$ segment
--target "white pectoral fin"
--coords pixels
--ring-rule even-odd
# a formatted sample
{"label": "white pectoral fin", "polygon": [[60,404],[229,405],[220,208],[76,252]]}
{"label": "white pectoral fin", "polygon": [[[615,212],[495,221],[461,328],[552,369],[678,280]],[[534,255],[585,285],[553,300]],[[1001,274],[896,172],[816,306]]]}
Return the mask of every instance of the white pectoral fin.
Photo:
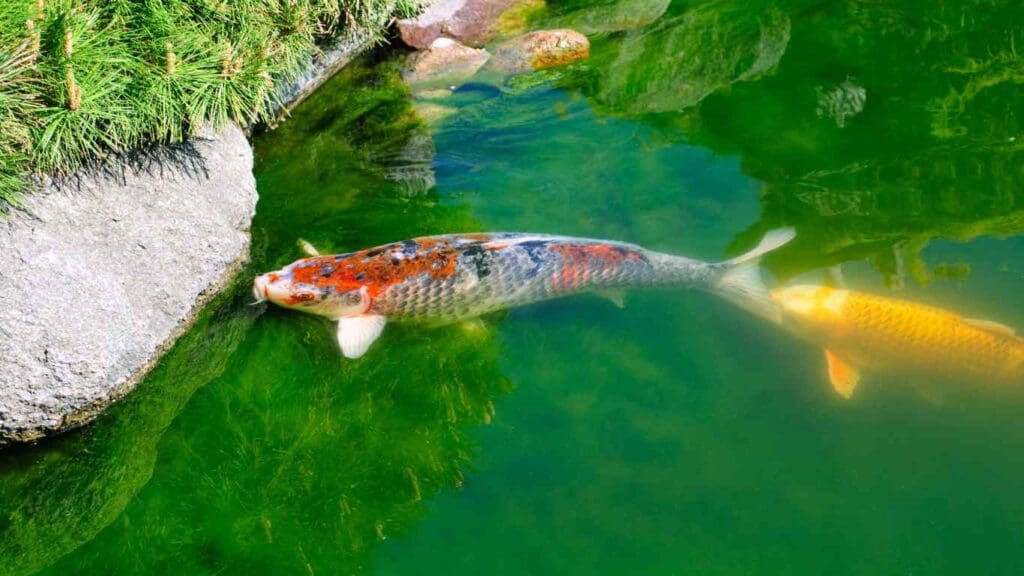
{"label": "white pectoral fin", "polygon": [[372,344],[380,335],[387,322],[386,316],[372,315],[364,315],[342,318],[338,320],[337,337],[342,352],[345,357],[353,359],[363,356]]}

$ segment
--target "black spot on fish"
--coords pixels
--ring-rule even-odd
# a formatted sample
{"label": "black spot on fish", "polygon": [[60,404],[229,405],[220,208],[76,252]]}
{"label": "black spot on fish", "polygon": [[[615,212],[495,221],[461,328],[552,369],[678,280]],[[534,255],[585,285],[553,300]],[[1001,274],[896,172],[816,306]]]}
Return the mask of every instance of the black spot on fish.
{"label": "black spot on fish", "polygon": [[491,271],[490,255],[483,248],[479,243],[468,246],[463,252],[464,257],[470,260],[476,271],[477,277],[481,279],[489,275]]}
{"label": "black spot on fish", "polygon": [[400,243],[402,253],[406,256],[410,257],[414,255],[419,250],[419,245],[416,241],[412,240],[405,240]]}
{"label": "black spot on fish", "polygon": [[550,244],[550,240],[530,240],[515,244],[515,246],[521,247],[530,250],[534,250],[542,248],[547,248]]}
{"label": "black spot on fish", "polygon": [[544,257],[541,254],[541,250],[545,251],[549,248],[549,243],[540,241],[534,242],[525,243],[522,245],[531,261],[533,263],[538,267],[543,264]]}
{"label": "black spot on fish", "polygon": [[550,241],[544,240],[535,240],[521,243],[516,245],[516,247],[523,250],[533,265],[526,273],[527,278],[531,279],[537,276],[544,262],[544,258],[543,254],[549,249]]}

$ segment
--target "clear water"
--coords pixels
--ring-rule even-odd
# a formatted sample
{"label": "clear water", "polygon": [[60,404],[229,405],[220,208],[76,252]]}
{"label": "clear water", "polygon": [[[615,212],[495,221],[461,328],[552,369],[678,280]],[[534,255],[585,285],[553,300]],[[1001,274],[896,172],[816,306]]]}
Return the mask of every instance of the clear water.
{"label": "clear water", "polygon": [[796,226],[799,239],[765,261],[777,282],[820,281],[838,264],[851,288],[927,302],[1024,329],[1024,195],[1022,9],[1010,2],[671,2],[641,0],[600,3],[554,2],[528,13],[530,27],[572,26],[589,33],[592,59],[569,68],[502,81],[474,81],[440,102],[455,113],[430,127],[419,119],[391,51],[352,64],[302,106],[285,125],[255,139],[259,193],[252,266],[133,394],[88,428],[35,447],[0,453],[0,573],[343,574],[1020,574],[1024,568],[1024,427],[1024,392],[961,384],[939,397],[922,395],[906,382],[870,377],[850,402],[829,387],[821,351],[708,295],[671,291],[632,292],[623,310],[589,295],[492,314],[479,325],[429,329],[391,325],[364,360],[347,362],[338,354],[330,323],[286,310],[248,306],[251,276],[297,259],[299,237],[333,253],[424,234],[488,230],[522,230],[612,238],[712,261],[740,253],[775,226]]}

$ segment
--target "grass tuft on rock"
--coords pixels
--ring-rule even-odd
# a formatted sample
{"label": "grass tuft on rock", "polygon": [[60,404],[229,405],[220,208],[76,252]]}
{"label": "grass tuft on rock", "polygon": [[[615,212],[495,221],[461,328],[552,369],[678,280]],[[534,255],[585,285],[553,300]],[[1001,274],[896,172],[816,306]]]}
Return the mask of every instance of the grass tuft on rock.
{"label": "grass tuft on rock", "polygon": [[218,129],[231,121],[247,127],[269,121],[278,105],[278,87],[292,80],[316,52],[318,43],[333,35],[358,30],[378,34],[392,17],[414,14],[419,0],[78,0],[3,0],[0,4],[0,211],[18,204],[33,175],[70,173],[103,156],[146,144],[179,142],[190,137],[206,122]]}

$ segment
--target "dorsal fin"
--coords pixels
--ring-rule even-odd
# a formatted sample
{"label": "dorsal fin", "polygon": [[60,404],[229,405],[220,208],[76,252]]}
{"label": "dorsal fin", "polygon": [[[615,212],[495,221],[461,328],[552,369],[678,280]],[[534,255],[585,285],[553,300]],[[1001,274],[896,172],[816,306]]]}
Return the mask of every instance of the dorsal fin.
{"label": "dorsal fin", "polygon": [[989,332],[1006,336],[1016,336],[1017,334],[1013,328],[997,322],[985,320],[965,318],[964,321],[969,324],[975,327]]}

